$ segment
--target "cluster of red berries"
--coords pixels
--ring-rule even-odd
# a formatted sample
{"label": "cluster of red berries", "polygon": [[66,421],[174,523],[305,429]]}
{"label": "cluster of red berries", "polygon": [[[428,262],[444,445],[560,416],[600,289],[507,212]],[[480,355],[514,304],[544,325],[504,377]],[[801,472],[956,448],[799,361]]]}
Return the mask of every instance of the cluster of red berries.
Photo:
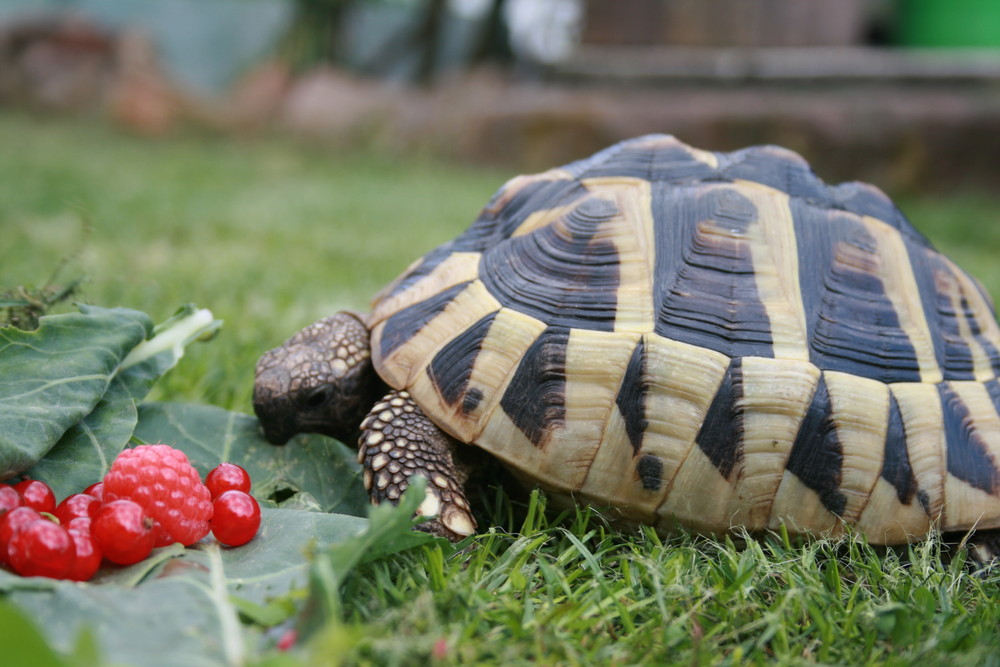
{"label": "cluster of red berries", "polygon": [[224,462],[207,474],[204,483],[183,452],[167,445],[141,445],[121,452],[102,481],[56,504],[54,493],[43,481],[26,480],[13,485],[0,485],[0,562],[22,576],[36,576],[83,581],[91,579],[103,560],[125,566],[145,559],[153,548],[178,543],[189,546],[212,532],[220,544],[237,547],[253,539],[260,525],[260,507],[250,494],[251,480],[243,467]]}

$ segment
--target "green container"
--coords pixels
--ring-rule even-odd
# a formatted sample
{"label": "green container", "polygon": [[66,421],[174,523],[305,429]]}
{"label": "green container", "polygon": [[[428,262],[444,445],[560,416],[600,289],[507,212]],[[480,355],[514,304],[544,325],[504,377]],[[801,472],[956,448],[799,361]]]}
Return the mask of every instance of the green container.
{"label": "green container", "polygon": [[897,4],[898,40],[902,45],[918,47],[968,47],[979,48],[1000,47],[1000,0],[899,0]]}

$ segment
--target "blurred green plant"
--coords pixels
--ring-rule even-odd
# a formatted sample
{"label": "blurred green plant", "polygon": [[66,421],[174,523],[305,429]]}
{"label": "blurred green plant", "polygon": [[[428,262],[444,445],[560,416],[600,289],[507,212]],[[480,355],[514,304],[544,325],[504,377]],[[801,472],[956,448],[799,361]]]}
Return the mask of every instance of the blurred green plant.
{"label": "blurred green plant", "polygon": [[64,285],[55,284],[51,281],[40,287],[28,286],[19,286],[0,292],[0,327],[7,326],[29,331],[38,328],[39,318],[43,316],[54,306],[70,300],[83,282],[83,278],[77,278]]}
{"label": "blurred green plant", "polygon": [[316,65],[332,63],[335,58],[335,45],[344,10],[355,0],[295,0],[296,14],[293,22],[279,49],[279,53],[284,60],[297,71],[305,70]]}
{"label": "blurred green plant", "polygon": [[76,248],[57,262],[55,268],[49,277],[41,286],[31,285],[18,285],[6,288],[0,284],[0,327],[9,326],[27,331],[35,330],[38,326],[39,319],[58,305],[70,302],[79,291],[86,279],[83,275],[60,283],[59,277],[63,270],[77,258],[83,250],[91,228],[84,223],[82,238]]}
{"label": "blurred green plant", "polygon": [[[472,41],[467,47],[467,66],[489,58],[505,58],[508,53],[501,20],[502,0],[488,0],[474,27],[457,27],[454,20],[455,15],[447,0],[295,0],[296,17],[279,50],[282,57],[297,71],[323,64],[335,64],[357,69],[366,74],[391,76],[402,67],[403,75],[423,84],[430,84],[447,64],[442,62],[453,40]],[[352,43],[363,44],[364,56],[350,53]],[[378,20],[361,20],[364,12],[373,12]],[[470,35],[455,35],[454,30],[474,30]],[[365,31],[371,34],[349,35],[349,31]]]}

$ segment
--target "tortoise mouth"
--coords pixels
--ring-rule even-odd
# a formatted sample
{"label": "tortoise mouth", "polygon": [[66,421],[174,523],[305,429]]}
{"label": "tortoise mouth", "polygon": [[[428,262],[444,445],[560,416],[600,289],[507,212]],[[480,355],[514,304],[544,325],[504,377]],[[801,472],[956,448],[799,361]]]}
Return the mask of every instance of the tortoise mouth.
{"label": "tortoise mouth", "polygon": [[264,436],[273,445],[284,445],[296,433],[294,419],[290,418],[293,413],[290,409],[287,399],[283,398],[284,388],[289,382],[288,374],[280,366],[262,369],[259,362],[254,388],[253,407]]}
{"label": "tortoise mouth", "polygon": [[326,412],[312,414],[294,410],[289,406],[290,401],[280,401],[274,402],[263,402],[254,406],[263,436],[271,445],[284,446],[298,434],[317,434],[333,438],[347,445],[355,444],[359,433],[357,424],[345,425],[341,426],[338,420]]}
{"label": "tortoise mouth", "polygon": [[298,434],[317,434],[335,439],[344,444],[349,446],[356,441],[361,432],[356,428],[349,430],[339,430],[334,428],[328,423],[304,423],[300,422],[279,424],[261,422],[261,429],[266,440],[274,446],[284,446]]}
{"label": "tortoise mouth", "polygon": [[262,432],[266,440],[271,444],[275,446],[285,446],[292,438],[296,434],[296,430],[281,428],[277,428],[261,423]]}

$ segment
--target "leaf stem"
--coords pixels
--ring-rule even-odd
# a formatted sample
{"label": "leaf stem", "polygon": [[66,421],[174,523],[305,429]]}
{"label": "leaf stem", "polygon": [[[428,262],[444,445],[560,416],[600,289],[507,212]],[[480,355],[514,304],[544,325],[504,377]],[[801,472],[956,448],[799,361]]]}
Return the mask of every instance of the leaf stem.
{"label": "leaf stem", "polygon": [[221,322],[215,319],[209,309],[186,309],[164,324],[166,327],[159,327],[154,337],[141,343],[132,349],[119,365],[119,372],[144,361],[160,353],[168,350],[172,352],[175,362],[183,356],[185,346],[197,338],[213,333],[221,326]]}
{"label": "leaf stem", "polygon": [[215,544],[205,545],[204,550],[208,557],[211,582],[211,593],[212,601],[217,610],[220,621],[223,649],[226,660],[226,664],[232,667],[240,667],[245,664],[245,652],[241,628],[236,608],[232,605],[225,577],[223,564],[219,546]]}

